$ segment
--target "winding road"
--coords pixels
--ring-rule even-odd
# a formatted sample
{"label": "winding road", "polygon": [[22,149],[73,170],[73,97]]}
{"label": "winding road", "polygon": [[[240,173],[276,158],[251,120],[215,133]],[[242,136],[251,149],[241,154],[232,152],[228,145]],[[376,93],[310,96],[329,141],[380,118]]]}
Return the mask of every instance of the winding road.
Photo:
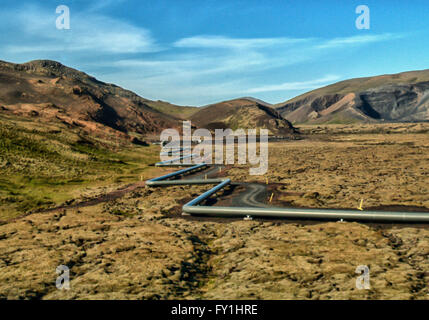
{"label": "winding road", "polygon": [[267,189],[266,185],[259,184],[253,183],[235,183],[235,185],[243,186],[245,190],[237,194],[232,200],[232,205],[239,207],[270,207],[263,201],[267,199]]}

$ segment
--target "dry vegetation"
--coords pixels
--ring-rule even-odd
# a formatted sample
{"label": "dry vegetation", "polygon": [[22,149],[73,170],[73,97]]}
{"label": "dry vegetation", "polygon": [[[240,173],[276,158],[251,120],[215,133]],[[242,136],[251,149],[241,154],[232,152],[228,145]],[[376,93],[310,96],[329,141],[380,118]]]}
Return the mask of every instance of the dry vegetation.
{"label": "dry vegetation", "polygon": [[248,171],[238,167],[232,169],[227,173],[236,181],[254,181],[265,182],[267,177],[270,182],[280,184],[275,192],[276,199],[288,202],[295,206],[310,207],[345,208],[355,208],[363,198],[365,207],[371,207],[399,205],[429,207],[429,123],[425,124],[369,125],[346,125],[310,126],[300,128],[305,134],[312,133],[307,140],[272,143],[269,148],[269,168],[266,175],[254,177],[247,175]]}
{"label": "dry vegetation", "polygon": [[[192,299],[197,298],[236,299],[429,299],[429,230],[427,226],[411,225],[375,225],[349,222],[243,221],[219,219],[199,219],[180,216],[180,207],[184,202],[206,190],[205,186],[182,186],[154,189],[138,188],[119,199],[86,207],[34,214],[0,225],[0,298],[19,299],[41,298],[46,299]],[[316,207],[355,207],[361,198],[365,199],[364,206],[399,205],[428,207],[429,124],[416,131],[412,124],[402,132],[383,134],[386,130],[402,131],[397,124],[393,129],[377,126],[369,128],[357,126],[300,128],[306,133],[316,130],[308,139],[300,141],[284,141],[270,144],[270,166],[267,175],[274,191],[276,203]],[[71,290],[63,291],[55,289],[56,267],[61,264],[71,267]],[[355,268],[360,265],[369,265],[371,272],[371,290],[357,290]],[[236,180],[265,182],[265,177],[248,177],[248,167],[234,167],[225,174]]]}
{"label": "dry vegetation", "polygon": [[80,128],[73,128],[59,121],[53,121],[49,123],[13,116],[0,114],[0,222],[40,209],[57,206],[64,203],[76,202],[108,192],[130,183],[134,183],[141,177],[146,178],[152,175],[152,168],[147,165],[154,162],[159,156],[157,146],[143,147],[138,147],[126,141],[118,139],[113,135],[102,138],[92,136]]}

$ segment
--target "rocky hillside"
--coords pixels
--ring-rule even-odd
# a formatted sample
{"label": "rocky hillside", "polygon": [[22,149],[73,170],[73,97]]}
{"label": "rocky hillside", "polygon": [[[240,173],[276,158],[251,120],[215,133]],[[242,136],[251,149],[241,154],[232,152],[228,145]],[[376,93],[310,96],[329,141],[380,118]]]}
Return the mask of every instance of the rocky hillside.
{"label": "rocky hillside", "polygon": [[31,118],[38,121],[45,122],[59,121],[71,127],[78,127],[85,131],[104,136],[109,132],[110,137],[112,133],[120,137],[129,137],[136,134],[152,136],[158,134],[165,128],[181,128],[181,120],[192,120],[195,126],[212,129],[219,128],[267,128],[273,134],[285,134],[294,132],[293,126],[268,104],[254,98],[244,98],[223,102],[200,108],[179,106],[158,100],[154,101],[143,98],[130,91],[112,84],[104,83],[82,72],[65,66],[58,62],[47,60],[37,60],[26,63],[17,64],[0,61],[0,109],[2,113]]}
{"label": "rocky hillside", "polygon": [[277,104],[275,107],[282,115],[293,123],[338,123],[361,122],[377,122],[381,121],[394,122],[429,121],[429,70],[422,70],[397,74],[347,80],[322,88],[315,90],[297,97],[284,103]]}
{"label": "rocky hillside", "polygon": [[55,61],[43,60],[38,60],[22,64],[16,64],[0,61],[0,106],[1,112],[13,114],[18,116],[31,117],[40,121],[59,121],[72,126],[80,127],[87,131],[101,134],[106,131],[117,132],[118,136],[126,136],[131,133],[137,133],[142,135],[159,133],[163,128],[178,127],[179,121],[175,116],[164,114],[156,109],[166,105],[172,105],[159,101],[151,101],[140,97],[134,93],[112,84],[104,83],[84,73],[65,66]]}
{"label": "rocky hillside", "polygon": [[288,120],[284,118],[274,109],[255,100],[246,98],[242,98],[214,104],[200,108],[197,112],[193,114],[190,118],[194,125],[210,129],[223,129],[230,128],[234,130],[239,128],[246,129],[264,128],[269,130],[269,134],[282,135],[295,133],[295,129]]}

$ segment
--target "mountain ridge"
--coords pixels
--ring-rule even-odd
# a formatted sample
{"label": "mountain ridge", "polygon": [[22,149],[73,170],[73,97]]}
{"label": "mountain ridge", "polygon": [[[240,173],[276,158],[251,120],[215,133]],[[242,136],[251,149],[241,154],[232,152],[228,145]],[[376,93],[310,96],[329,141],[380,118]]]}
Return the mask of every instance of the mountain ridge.
{"label": "mountain ridge", "polygon": [[[183,120],[195,120],[197,127],[208,123],[199,117],[193,117],[196,113],[200,114],[204,107],[199,108],[195,107],[179,106],[159,100],[155,101],[143,98],[131,91],[110,83],[103,82],[81,71],[66,66],[59,62],[51,60],[35,60],[20,64],[0,61],[0,111],[47,121],[60,121],[70,126],[80,127],[86,130],[100,135],[105,131],[115,132],[118,137],[129,137],[135,134],[144,135],[155,135],[167,128],[180,128]],[[282,132],[289,133],[291,125],[276,111],[268,104],[253,98],[247,98],[239,100],[245,104],[253,104],[254,111],[261,112],[264,118],[257,121],[239,121],[243,129],[249,129],[261,126],[269,126],[270,131],[277,133]],[[230,110],[233,114],[240,109],[237,107]],[[228,114],[236,120],[240,115]],[[211,118],[210,114],[205,117]],[[249,114],[252,119],[253,115]]]}
{"label": "mountain ridge", "polygon": [[150,106],[154,102],[143,98],[130,91],[113,84],[105,83],[85,73],[51,60],[36,60],[21,64],[16,64],[3,61],[0,62],[0,101],[3,110],[7,110],[17,115],[38,117],[47,120],[56,119],[67,123],[71,126],[80,126],[90,131],[98,132],[104,127],[126,134],[132,132],[140,134],[149,134],[158,133],[163,127],[178,127],[178,119],[163,113]]}
{"label": "mountain ridge", "polygon": [[254,97],[243,97],[210,104],[202,107],[179,106],[160,100],[155,101],[144,98],[131,91],[111,83],[105,83],[86,73],[52,60],[35,60],[20,64],[0,61],[0,111],[30,117],[39,117],[46,120],[56,119],[72,126],[78,126],[95,133],[105,130],[114,130],[118,136],[130,137],[135,134],[142,135],[156,135],[166,128],[180,128],[182,120],[191,120],[197,127],[242,129],[265,128],[273,135],[297,133],[292,123],[307,123],[402,122],[429,121],[429,69],[345,80],[313,90],[278,104],[271,104]]}
{"label": "mountain ridge", "polygon": [[423,70],[403,72],[396,74],[389,74],[372,77],[356,78],[342,81],[304,93],[285,102],[273,105],[281,114],[293,123],[318,123],[341,122],[404,122],[429,121],[429,69]]}
{"label": "mountain ridge", "polygon": [[198,126],[213,130],[230,128],[234,130],[239,128],[248,129],[263,128],[268,130],[271,135],[287,135],[297,133],[296,129],[292,125],[288,120],[281,116],[279,112],[270,106],[259,103],[257,99],[253,100],[246,98],[238,98],[204,106],[191,116],[190,120]]}

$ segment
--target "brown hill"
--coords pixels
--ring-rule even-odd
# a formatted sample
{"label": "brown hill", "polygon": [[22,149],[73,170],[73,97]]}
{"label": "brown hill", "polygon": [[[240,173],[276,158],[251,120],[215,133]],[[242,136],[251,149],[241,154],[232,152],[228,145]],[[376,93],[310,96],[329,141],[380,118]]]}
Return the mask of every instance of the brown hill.
{"label": "brown hill", "polygon": [[429,70],[422,70],[396,74],[347,80],[303,94],[286,102],[274,106],[282,115],[293,123],[329,123],[390,121],[394,122],[429,121]]}
{"label": "brown hill", "polygon": [[234,130],[239,128],[246,129],[254,129],[263,128],[268,129],[270,134],[281,135],[295,133],[295,130],[291,123],[285,119],[274,109],[257,101],[246,98],[242,98],[214,104],[202,107],[190,117],[191,121],[197,126],[209,129],[223,129],[230,128]]}
{"label": "brown hill", "polygon": [[84,73],[65,66],[55,61],[43,60],[38,60],[22,64],[16,64],[0,61],[0,106],[1,112],[12,113],[16,115],[37,118],[41,121],[53,121],[58,120],[72,126],[78,126],[84,129],[100,134],[104,131],[116,131],[119,136],[128,136],[128,133],[136,133],[144,135],[159,133],[164,128],[176,127],[180,124],[176,117],[162,113],[155,109],[167,106],[180,108],[161,101],[151,101],[140,97],[134,93],[112,84],[104,83]]}
{"label": "brown hill", "polygon": [[198,111],[200,109],[197,107],[183,106],[179,106],[162,101],[157,100],[159,101],[152,101],[148,102],[148,105],[152,108],[160,112],[170,116],[181,120],[185,120],[189,119],[192,115]]}

